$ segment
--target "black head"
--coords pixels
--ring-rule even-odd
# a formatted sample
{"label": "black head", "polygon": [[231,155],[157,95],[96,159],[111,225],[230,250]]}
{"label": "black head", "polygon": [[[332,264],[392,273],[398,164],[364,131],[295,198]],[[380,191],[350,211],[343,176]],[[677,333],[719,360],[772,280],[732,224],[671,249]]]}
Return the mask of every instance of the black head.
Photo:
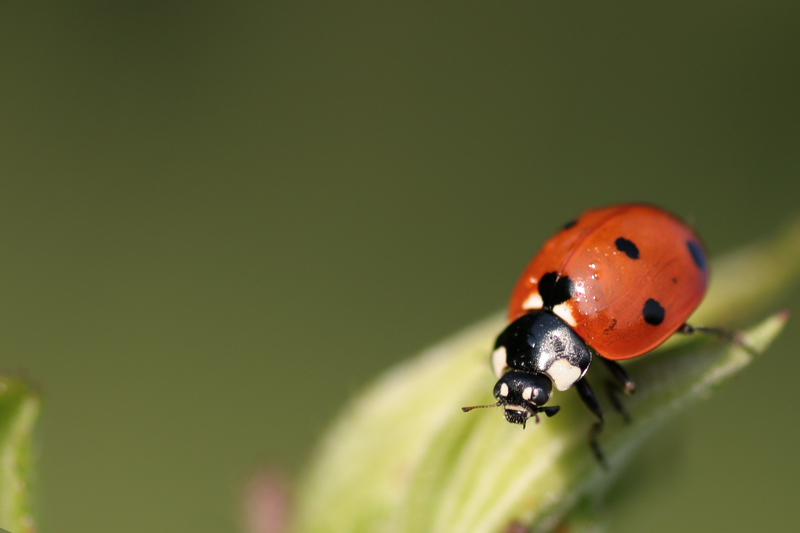
{"label": "black head", "polygon": [[552,391],[552,382],[548,377],[542,374],[519,371],[511,371],[504,374],[498,381],[494,389],[494,395],[499,405],[503,406],[505,417],[508,422],[525,425],[526,420],[543,411],[548,417],[558,413],[559,407],[542,407],[549,401]]}

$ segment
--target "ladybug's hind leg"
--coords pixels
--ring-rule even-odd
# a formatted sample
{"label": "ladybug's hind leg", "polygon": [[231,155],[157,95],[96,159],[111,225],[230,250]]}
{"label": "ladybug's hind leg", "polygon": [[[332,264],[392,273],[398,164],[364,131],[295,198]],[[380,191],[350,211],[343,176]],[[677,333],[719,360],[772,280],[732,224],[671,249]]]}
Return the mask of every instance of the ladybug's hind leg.
{"label": "ladybug's hind leg", "polygon": [[597,440],[597,436],[602,432],[605,424],[603,410],[586,378],[583,378],[576,382],[575,386],[581,399],[588,409],[596,416],[598,420],[590,429],[588,435],[590,447],[599,463],[606,469],[608,469],[608,464]]}
{"label": "ladybug's hind leg", "polygon": [[758,355],[754,348],[744,341],[739,333],[728,330],[724,328],[701,326],[694,326],[687,324],[683,324],[675,333],[692,334],[698,333],[715,337],[726,342],[738,345],[749,353],[754,356]]}
{"label": "ladybug's hind leg", "polygon": [[607,359],[600,357],[603,362],[609,371],[613,379],[607,381],[607,390],[609,398],[613,406],[622,416],[626,422],[630,422],[631,418],[619,394],[627,396],[632,395],[635,391],[635,384],[632,380],[623,366],[613,360]]}

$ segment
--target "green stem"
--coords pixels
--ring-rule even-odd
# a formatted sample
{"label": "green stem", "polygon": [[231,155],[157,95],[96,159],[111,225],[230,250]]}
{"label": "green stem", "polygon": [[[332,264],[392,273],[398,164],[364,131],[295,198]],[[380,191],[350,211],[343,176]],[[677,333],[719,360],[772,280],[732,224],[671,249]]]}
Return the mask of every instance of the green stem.
{"label": "green stem", "polygon": [[40,411],[40,399],[38,394],[25,379],[12,376],[0,376],[0,527],[14,533],[32,533],[36,531],[33,515],[33,501],[32,490],[34,454],[34,430]]}

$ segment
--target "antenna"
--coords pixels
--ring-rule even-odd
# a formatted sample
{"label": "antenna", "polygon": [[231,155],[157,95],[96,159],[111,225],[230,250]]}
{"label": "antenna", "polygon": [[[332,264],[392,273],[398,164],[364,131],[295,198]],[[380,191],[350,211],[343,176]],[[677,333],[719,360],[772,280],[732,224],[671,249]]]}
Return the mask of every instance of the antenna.
{"label": "antenna", "polygon": [[481,405],[466,407],[462,407],[462,411],[466,413],[472,410],[482,408],[486,408],[499,407],[501,404],[501,402],[497,402],[496,404]]}

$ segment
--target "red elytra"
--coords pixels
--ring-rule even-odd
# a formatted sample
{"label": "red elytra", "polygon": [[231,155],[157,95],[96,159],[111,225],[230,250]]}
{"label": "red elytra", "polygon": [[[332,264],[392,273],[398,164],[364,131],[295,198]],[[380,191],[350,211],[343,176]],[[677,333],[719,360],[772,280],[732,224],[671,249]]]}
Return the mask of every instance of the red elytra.
{"label": "red elytra", "polygon": [[650,351],[661,344],[682,326],[701,301],[706,291],[708,273],[704,250],[700,240],[688,225],[673,215],[659,208],[647,205],[629,204],[588,210],[548,240],[524,270],[513,291],[508,311],[510,321],[544,306],[539,290],[539,282],[547,273],[555,273],[557,278],[569,277],[572,295],[569,299],[553,307],[553,312],[566,321],[584,341],[602,357],[613,360],[629,359]]}

